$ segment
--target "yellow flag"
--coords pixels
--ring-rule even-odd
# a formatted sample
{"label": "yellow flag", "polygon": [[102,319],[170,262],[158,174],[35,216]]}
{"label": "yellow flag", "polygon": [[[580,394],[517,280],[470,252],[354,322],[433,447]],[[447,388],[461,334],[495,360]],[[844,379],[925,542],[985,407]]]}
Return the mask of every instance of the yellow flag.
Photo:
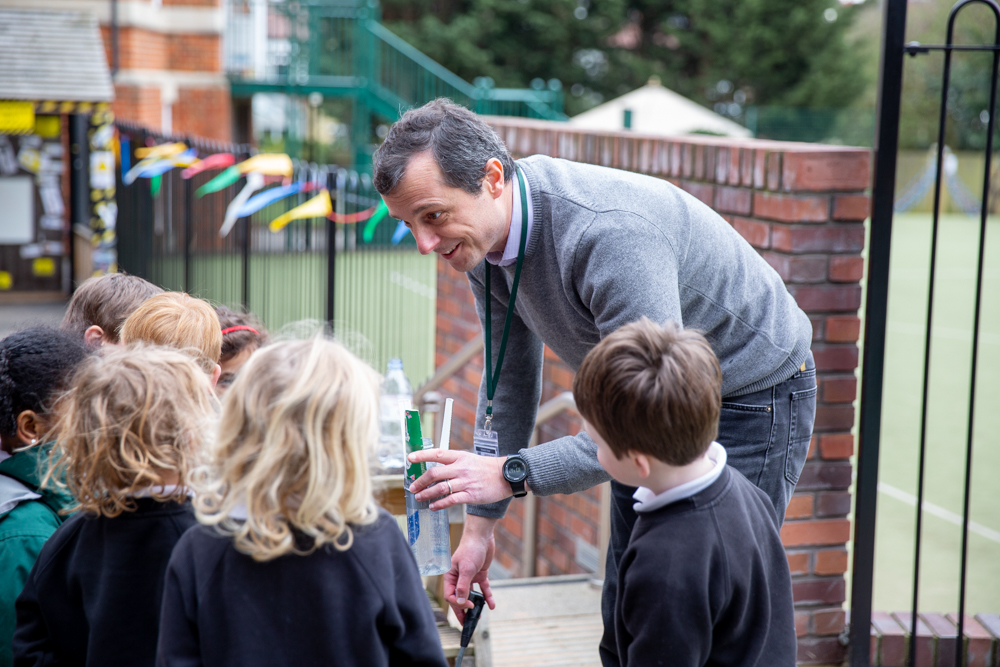
{"label": "yellow flag", "polygon": [[293,165],[290,157],[285,154],[258,154],[238,164],[237,167],[240,173],[247,173],[253,171],[259,172],[265,175],[278,175],[291,177],[293,172]]}
{"label": "yellow flag", "polygon": [[271,232],[276,232],[280,230],[290,222],[294,220],[328,216],[332,211],[332,203],[328,192],[325,188],[319,195],[278,217],[270,222],[269,227]]}
{"label": "yellow flag", "polygon": [[162,158],[171,156],[186,151],[188,147],[182,142],[163,144],[151,147],[136,148],[135,153],[136,157],[141,159],[146,158]]}

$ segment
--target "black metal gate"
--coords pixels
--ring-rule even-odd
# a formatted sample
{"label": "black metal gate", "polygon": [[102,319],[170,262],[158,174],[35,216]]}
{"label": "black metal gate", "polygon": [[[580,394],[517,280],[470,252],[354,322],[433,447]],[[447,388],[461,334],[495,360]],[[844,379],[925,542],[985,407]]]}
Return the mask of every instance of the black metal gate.
{"label": "black metal gate", "polygon": [[[889,286],[889,268],[903,76],[904,57],[943,51],[944,65],[937,143],[937,166],[932,217],[930,256],[930,278],[923,358],[923,377],[916,505],[916,532],[908,661],[911,667],[916,664],[916,651],[923,520],[929,377],[941,194],[941,182],[948,111],[952,56],[955,51],[993,52],[985,151],[985,172],[979,211],[979,225],[972,335],[972,352],[964,467],[961,554],[957,607],[957,636],[953,665],[965,665],[964,648],[971,480],[979,348],[985,250],[1000,47],[1000,7],[995,0],[960,0],[950,11],[943,45],[904,44],[908,0],[884,0],[883,37],[875,145],[875,164],[869,250],[860,418],[860,440],[857,475],[853,573],[851,602],[850,661],[853,667],[868,667],[874,572],[876,505],[877,498]],[[953,43],[955,21],[962,10],[972,4],[982,4],[990,9],[996,22],[995,39],[993,45],[958,45]]]}

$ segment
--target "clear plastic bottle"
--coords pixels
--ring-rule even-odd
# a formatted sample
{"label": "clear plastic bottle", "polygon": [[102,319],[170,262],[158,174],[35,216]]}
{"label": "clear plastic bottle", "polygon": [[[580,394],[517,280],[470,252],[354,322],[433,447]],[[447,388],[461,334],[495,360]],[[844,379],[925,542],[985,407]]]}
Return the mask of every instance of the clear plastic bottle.
{"label": "clear plastic bottle", "polygon": [[[449,510],[430,510],[430,501],[417,502],[409,490],[410,480],[408,475],[404,481],[407,516],[407,531],[410,547],[418,566],[419,573],[423,576],[431,576],[443,574],[451,569],[451,553],[449,519]],[[423,449],[434,448],[430,438],[423,438]],[[427,467],[433,467],[440,464],[428,462]]]}
{"label": "clear plastic bottle", "polygon": [[412,408],[412,391],[411,386],[403,371],[402,359],[394,358],[388,361],[388,368],[381,387],[380,406],[380,436],[376,454],[380,465],[387,469],[402,469],[405,464],[404,440],[402,428],[403,411]]}

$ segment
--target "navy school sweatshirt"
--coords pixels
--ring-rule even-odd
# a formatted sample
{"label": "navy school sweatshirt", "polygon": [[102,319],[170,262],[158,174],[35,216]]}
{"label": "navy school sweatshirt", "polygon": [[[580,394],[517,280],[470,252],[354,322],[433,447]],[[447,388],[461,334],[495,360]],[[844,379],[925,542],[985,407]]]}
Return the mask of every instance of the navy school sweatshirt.
{"label": "navy school sweatshirt", "polygon": [[672,667],[793,667],[796,663],[796,641],[790,574],[772,506],[766,495],[738,472],[727,466],[715,482],[698,494],[649,512],[640,512],[619,568],[615,620],[618,655],[622,667],[668,665]]}
{"label": "navy school sweatshirt", "polygon": [[[237,551],[232,539],[201,525],[185,534],[176,547],[167,572],[157,657],[159,667],[252,667],[365,666],[403,665],[445,667],[446,663],[430,605],[410,550],[394,519],[382,509],[376,522],[370,526],[354,527],[354,544],[345,552],[328,545],[308,555],[289,554],[263,563]],[[300,548],[309,544],[302,538]]]}
{"label": "navy school sweatshirt", "polygon": [[44,546],[16,603],[17,624],[12,645],[15,667],[58,665],[106,667],[110,665],[148,667],[154,664],[164,577],[172,549],[185,531],[197,523],[189,505],[141,498],[135,500],[137,509],[111,518],[81,512],[63,523]]}

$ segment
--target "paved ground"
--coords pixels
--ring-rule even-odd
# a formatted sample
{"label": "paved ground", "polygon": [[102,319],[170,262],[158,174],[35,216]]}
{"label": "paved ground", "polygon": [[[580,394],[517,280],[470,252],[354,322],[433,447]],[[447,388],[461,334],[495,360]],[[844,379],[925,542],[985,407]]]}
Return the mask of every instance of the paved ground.
{"label": "paved ground", "polygon": [[65,311],[65,304],[46,304],[0,305],[0,338],[10,333],[34,325],[48,325],[57,326],[61,320]]}

